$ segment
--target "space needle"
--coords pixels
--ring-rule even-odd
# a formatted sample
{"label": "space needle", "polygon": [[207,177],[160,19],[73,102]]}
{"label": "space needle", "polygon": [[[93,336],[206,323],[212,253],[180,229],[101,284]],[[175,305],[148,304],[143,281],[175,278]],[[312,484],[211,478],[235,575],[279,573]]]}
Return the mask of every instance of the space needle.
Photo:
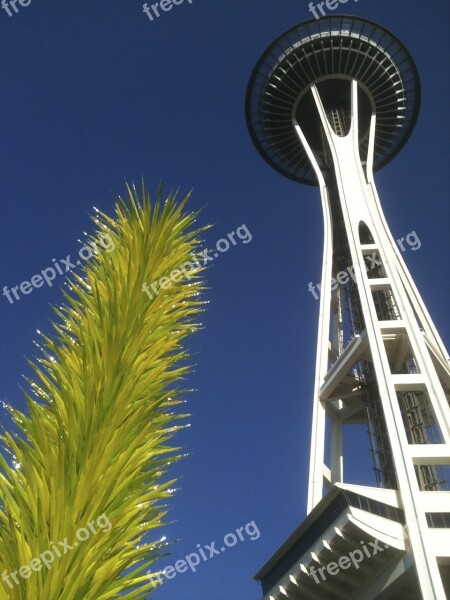
{"label": "space needle", "polygon": [[[388,30],[366,19],[349,16],[331,16],[297,25],[275,40],[262,55],[251,76],[246,96],[246,117],[250,136],[264,160],[281,174],[302,184],[319,186],[324,222],[324,241],[312,425],[307,517],[255,576],[262,585],[264,600],[323,600],[344,598],[348,600],[444,600],[450,592],[450,494],[448,486],[450,467],[450,371],[448,354],[385,221],[373,175],[396,156],[412,133],[420,108],[420,81],[414,61],[405,46]],[[373,486],[345,478],[344,440],[360,427],[367,429],[367,443],[353,447],[353,453],[370,453],[373,464]]]}

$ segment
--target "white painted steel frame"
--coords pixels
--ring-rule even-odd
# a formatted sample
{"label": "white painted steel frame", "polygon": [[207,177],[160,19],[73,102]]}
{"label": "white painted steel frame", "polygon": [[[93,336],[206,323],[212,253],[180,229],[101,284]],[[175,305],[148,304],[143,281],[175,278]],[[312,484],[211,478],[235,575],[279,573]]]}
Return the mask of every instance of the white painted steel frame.
{"label": "white painted steel frame", "polygon": [[[311,89],[332,156],[347,238],[366,328],[366,333],[393,455],[393,460],[399,486],[400,504],[404,512],[422,593],[424,600],[445,600],[445,595],[437,563],[437,556],[448,556],[449,544],[436,544],[436,535],[428,526],[425,512],[449,512],[441,510],[448,500],[448,492],[420,492],[413,465],[428,464],[450,464],[450,410],[429,349],[450,378],[448,355],[396,245],[383,214],[374,182],[372,170],[376,115],[371,117],[369,150],[365,172],[360,157],[358,131],[358,83],[351,80],[351,125],[349,133],[344,137],[337,136],[330,125],[317,88],[313,83]],[[317,159],[294,115],[293,123],[301,143],[313,166],[319,182],[324,220],[324,244],[312,430],[308,508],[308,514],[323,497],[323,485],[343,482],[342,420],[333,420],[330,443],[331,453],[330,466],[325,465],[326,406],[321,393],[329,370],[330,332],[332,304],[331,284],[333,257],[333,230],[329,191]],[[396,391],[416,389],[418,385],[427,392],[443,439],[443,444],[420,446],[408,443]],[[378,321],[372,293],[380,284],[380,280],[368,279],[364,258],[364,244],[360,242],[359,229],[361,222],[365,223],[372,234],[386,273],[383,285],[391,289],[401,317],[394,321]],[[394,327],[401,328],[410,343],[420,375],[392,375],[384,341],[389,330]],[[382,489],[373,488],[373,493],[382,501]]]}

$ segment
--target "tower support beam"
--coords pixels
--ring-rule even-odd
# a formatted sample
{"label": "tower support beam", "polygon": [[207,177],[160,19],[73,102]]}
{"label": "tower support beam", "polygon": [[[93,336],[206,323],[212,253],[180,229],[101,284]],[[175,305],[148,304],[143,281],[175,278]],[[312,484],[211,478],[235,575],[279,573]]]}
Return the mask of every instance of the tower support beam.
{"label": "tower support beam", "polygon": [[[334,502],[336,512],[346,503],[349,508],[333,523],[351,521],[354,531],[346,534],[346,543],[357,547],[363,532],[376,538],[390,536],[390,543],[397,551],[383,553],[359,569],[372,581],[355,584],[354,599],[404,597],[413,600],[445,600],[444,578],[450,573],[450,522],[448,480],[450,461],[450,364],[447,352],[389,230],[372,175],[401,149],[414,127],[420,102],[420,83],[414,63],[404,45],[382,27],[357,17],[331,17],[297,26],[276,41],[261,58],[251,78],[247,95],[247,120],[253,141],[264,158],[281,173],[299,182],[319,185],[324,223],[324,241],[313,410],[307,518],[294,539],[289,540],[262,571],[265,600],[296,597],[293,580],[313,599],[314,593],[305,574],[309,544],[311,557],[323,565],[333,546],[326,536],[312,545],[310,537],[334,530],[326,509]],[[377,484],[372,487],[355,485],[346,472],[344,436],[354,425],[366,425]],[[353,576],[342,578],[340,592],[346,597]],[[283,561],[290,577],[280,575]],[[302,568],[292,561],[295,554]]]}
{"label": "tower support beam", "polygon": [[[425,385],[436,411],[437,421],[441,423],[445,446],[449,442],[447,426],[450,422],[449,409],[428,352],[411,304],[400,278],[400,270],[396,264],[396,257],[391,248],[391,241],[384,233],[384,229],[378,221],[378,213],[373,192],[374,183],[369,183],[361,163],[359,150],[358,111],[358,85],[356,80],[351,80],[351,127],[346,137],[337,135],[331,125],[317,88],[314,84],[311,90],[333,162],[337,193],[331,202],[339,202],[343,215],[348,246],[354,272],[377,384],[392,452],[396,475],[419,578],[425,600],[445,597],[437,562],[433,550],[425,512],[419,497],[420,488],[409,452],[409,445],[397,397],[397,390],[402,387],[398,380],[410,378],[412,388],[418,388],[413,379],[420,378],[420,385]],[[367,275],[360,229],[362,222],[373,234],[376,248],[383,261],[385,286],[393,290],[396,304],[402,316],[406,336],[413,348],[415,362],[420,368],[421,375],[397,375],[392,373],[387,354],[382,332],[382,325],[373,300],[373,287]],[[314,475],[319,471],[319,463],[325,463],[325,452],[324,437],[313,432],[311,456],[315,456],[315,464],[311,464],[313,472],[310,479],[309,506],[313,507],[322,497],[322,485]],[[318,363],[316,367],[316,381],[323,383],[329,374],[323,356],[329,341],[326,326],[331,320],[325,317],[326,306],[320,316]],[[315,411],[318,417],[315,424],[320,434],[325,428],[325,416],[321,387],[317,387],[314,402],[322,408]],[[328,252],[324,261],[324,271],[322,279],[322,298],[330,303],[327,314],[331,313],[331,296],[323,292],[331,286]],[[339,464],[339,472],[343,471],[341,445],[336,440],[336,435],[332,435],[331,454],[330,461],[332,465]],[[299,135],[301,143],[305,144],[307,137]],[[316,159],[313,163],[323,176]],[[295,122],[296,129],[300,133],[301,127]],[[311,153],[309,145],[304,151]],[[371,140],[368,148],[374,148]],[[367,170],[372,161],[368,159]],[[332,245],[331,238],[326,245]],[[372,125],[371,136],[375,132]]]}

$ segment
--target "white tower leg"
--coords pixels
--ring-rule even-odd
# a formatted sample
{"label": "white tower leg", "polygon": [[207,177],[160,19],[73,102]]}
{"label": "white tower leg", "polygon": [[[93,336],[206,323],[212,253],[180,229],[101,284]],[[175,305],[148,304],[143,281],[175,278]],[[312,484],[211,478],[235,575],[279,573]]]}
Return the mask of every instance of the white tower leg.
{"label": "white tower leg", "polygon": [[[440,551],[433,542],[432,531],[428,525],[426,513],[438,512],[443,505],[441,491],[428,492],[425,484],[415,472],[422,465],[450,464],[450,410],[441,381],[449,380],[448,356],[389,230],[382,212],[372,175],[372,157],[376,115],[372,114],[369,150],[366,168],[362,165],[359,149],[358,120],[358,89],[356,80],[351,80],[351,127],[346,137],[337,136],[330,124],[316,85],[311,88],[329,149],[332,155],[337,192],[332,198],[318,161],[301,128],[294,118],[294,124],[300,140],[312,163],[319,181],[325,225],[325,233],[313,415],[308,512],[319,502],[323,495],[323,486],[343,481],[342,450],[342,426],[349,411],[342,399],[332,395],[334,382],[364,355],[373,367],[387,435],[389,439],[401,506],[404,512],[421,588],[424,599],[446,599],[436,560]],[[335,322],[342,318],[332,301],[331,282],[333,267],[333,243],[332,202],[339,202],[342,213],[351,264],[354,270],[365,330],[344,349],[334,339],[330,340],[331,314]],[[423,445],[408,438],[398,396],[407,392],[427,399],[436,431],[440,434],[440,443]],[[330,467],[325,464],[325,425],[328,408],[333,416]],[[376,304],[381,297],[392,306],[393,318],[380,320]],[[382,276],[374,277],[367,269],[367,260],[381,264]],[[369,243],[361,238],[361,226],[367,227],[374,240]],[[409,373],[402,370],[403,358],[411,357]],[[338,356],[331,366],[330,352]],[[430,499],[429,507],[425,505],[425,498]]]}

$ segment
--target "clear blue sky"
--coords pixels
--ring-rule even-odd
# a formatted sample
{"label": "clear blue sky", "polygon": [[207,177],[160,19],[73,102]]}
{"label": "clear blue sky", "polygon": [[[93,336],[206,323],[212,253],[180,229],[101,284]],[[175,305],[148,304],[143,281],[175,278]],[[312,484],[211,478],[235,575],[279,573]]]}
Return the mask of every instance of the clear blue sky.
{"label": "clear blue sky", "polygon": [[[152,596],[157,600],[258,600],[262,593],[252,577],[305,516],[318,303],[307,290],[308,281],[320,281],[322,219],[318,190],[295,184],[271,169],[257,154],[247,133],[244,114],[245,88],[254,64],[273,39],[294,25],[311,18],[306,0],[186,1],[151,22],[137,0],[34,0],[11,17],[1,10],[1,252],[0,288],[15,286],[79,248],[76,239],[91,226],[92,205],[111,213],[114,193],[123,193],[125,180],[138,182],[143,175],[153,192],[162,176],[168,189],[180,187],[182,194],[194,188],[191,209],[205,207],[200,222],[216,224],[206,237],[208,247],[244,223],[252,235],[251,243],[239,244],[217,258],[208,272],[208,310],[204,316],[205,329],[190,340],[197,366],[188,383],[198,390],[188,398],[192,426],[177,439],[191,455],[173,470],[182,477],[164,536],[180,539],[167,565],[202,547],[255,520],[261,535],[256,541],[247,540],[202,564],[196,573],[178,575]],[[405,43],[417,63],[423,87],[422,109],[415,131],[400,155],[375,178],[387,218],[396,239],[415,230],[423,246],[417,251],[408,250],[403,254],[441,334],[448,344],[448,287],[449,178],[448,171],[449,81],[445,76],[449,50],[449,7],[443,0],[348,0],[344,12],[367,17],[387,27]],[[23,408],[19,385],[27,369],[25,358],[35,355],[36,330],[49,330],[50,305],[60,301],[60,291],[45,285],[11,304],[1,295],[1,400]],[[349,467],[352,481],[371,482],[370,470],[358,451]]]}

